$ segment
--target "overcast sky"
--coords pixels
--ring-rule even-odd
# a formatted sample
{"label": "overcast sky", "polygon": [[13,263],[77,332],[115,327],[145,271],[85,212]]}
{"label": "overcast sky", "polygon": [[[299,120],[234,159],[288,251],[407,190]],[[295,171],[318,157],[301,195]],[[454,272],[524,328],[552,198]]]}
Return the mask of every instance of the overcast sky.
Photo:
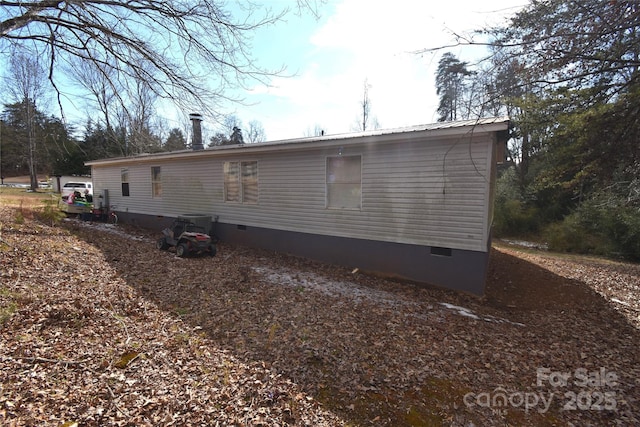
{"label": "overcast sky", "polygon": [[[438,100],[435,90],[435,73],[442,51],[431,54],[412,54],[413,51],[451,44],[454,38],[452,32],[463,34],[490,24],[502,23],[526,4],[526,0],[460,0],[440,2],[417,0],[372,1],[362,0],[329,0],[320,7],[320,17],[288,15],[287,21],[259,32],[254,41],[254,55],[265,65],[277,67],[283,63],[294,77],[273,79],[271,87],[255,86],[244,97],[251,106],[235,106],[236,114],[246,126],[249,121],[258,120],[263,124],[268,140],[302,137],[319,125],[328,134],[353,131],[359,114],[365,78],[370,85],[371,115],[375,117],[383,129],[435,122]],[[450,51],[463,61],[472,61],[487,52],[453,47]]]}

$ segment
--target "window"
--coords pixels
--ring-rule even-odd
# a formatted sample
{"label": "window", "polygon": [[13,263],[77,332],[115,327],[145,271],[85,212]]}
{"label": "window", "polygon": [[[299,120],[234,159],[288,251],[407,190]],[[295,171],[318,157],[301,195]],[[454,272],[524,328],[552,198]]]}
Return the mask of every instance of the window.
{"label": "window", "polygon": [[362,185],[361,181],[362,177],[361,168],[361,156],[340,156],[338,157],[328,157],[326,167],[326,179],[327,207],[338,209],[352,209],[357,210],[361,209],[361,189]]}
{"label": "window", "polygon": [[250,204],[258,204],[258,165],[256,160],[251,162],[241,162],[242,184],[242,202]]}
{"label": "window", "polygon": [[152,167],[151,170],[152,193],[152,197],[161,197],[162,195],[161,169],[160,167]]}
{"label": "window", "polygon": [[235,202],[247,204],[257,204],[259,192],[258,189],[258,161],[250,161],[246,162],[224,162],[224,197],[226,202]]}
{"label": "window", "polygon": [[239,168],[239,162],[224,162],[224,186],[225,202],[240,202]]}
{"label": "window", "polygon": [[128,168],[122,168],[121,171],[121,186],[122,196],[126,197],[130,196],[129,189],[129,181]]}

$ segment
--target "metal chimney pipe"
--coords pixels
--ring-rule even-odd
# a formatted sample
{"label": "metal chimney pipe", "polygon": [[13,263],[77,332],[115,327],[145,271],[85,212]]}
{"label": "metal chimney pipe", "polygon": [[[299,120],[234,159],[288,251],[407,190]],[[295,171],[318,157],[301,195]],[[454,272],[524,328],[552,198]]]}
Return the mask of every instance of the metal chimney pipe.
{"label": "metal chimney pipe", "polygon": [[204,148],[202,137],[202,128],[201,130],[202,115],[197,113],[193,113],[189,115],[189,117],[192,123],[192,130],[193,128],[192,137],[192,150],[203,150]]}

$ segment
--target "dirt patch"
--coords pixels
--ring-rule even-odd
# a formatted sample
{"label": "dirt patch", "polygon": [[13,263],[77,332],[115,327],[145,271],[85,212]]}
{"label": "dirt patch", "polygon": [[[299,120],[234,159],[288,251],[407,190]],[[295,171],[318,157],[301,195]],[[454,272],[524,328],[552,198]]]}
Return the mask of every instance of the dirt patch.
{"label": "dirt patch", "polygon": [[[637,265],[578,260],[502,247],[492,250],[487,296],[482,299],[445,290],[380,279],[286,255],[221,244],[217,257],[180,258],[154,248],[155,235],[139,229],[69,221],[53,228],[29,219],[17,224],[15,211],[0,207],[0,299],[2,330],[0,349],[0,424],[58,426],[70,420],[85,425],[386,425],[390,426],[475,425],[633,425],[639,424],[639,335],[636,308],[640,270]],[[601,369],[616,376],[616,381],[600,381]],[[567,373],[566,384],[558,382]]]}

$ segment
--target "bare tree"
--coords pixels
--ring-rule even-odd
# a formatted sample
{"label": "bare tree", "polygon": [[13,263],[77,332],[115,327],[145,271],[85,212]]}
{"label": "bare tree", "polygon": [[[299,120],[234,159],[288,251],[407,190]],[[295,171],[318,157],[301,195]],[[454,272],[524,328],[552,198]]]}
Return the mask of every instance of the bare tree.
{"label": "bare tree", "polygon": [[[136,0],[121,2],[96,0],[92,1],[42,1],[26,2],[0,1],[0,51],[2,55],[12,55],[16,52],[29,50],[35,55],[40,55],[48,66],[48,79],[61,96],[60,83],[66,77],[59,75],[61,64],[74,64],[79,61],[88,63],[104,74],[116,94],[118,83],[131,79],[145,82],[149,88],[159,96],[173,100],[177,105],[193,107],[194,101],[204,112],[216,109],[211,100],[221,101],[228,99],[227,88],[245,84],[250,80],[266,81],[268,77],[283,70],[266,70],[256,66],[249,52],[248,39],[255,30],[278,21],[286,11],[275,13],[269,9],[251,5],[246,7],[248,17],[238,19],[225,9],[225,3],[220,0],[169,2],[157,0]],[[307,8],[306,2],[301,2],[298,7]]]}
{"label": "bare tree", "polygon": [[363,86],[363,96],[361,102],[360,101],[361,114],[357,120],[356,126],[354,126],[354,130],[359,131],[365,131],[372,128],[377,129],[379,128],[379,124],[377,118],[371,116],[371,101],[369,97],[369,90],[372,86],[368,83],[368,79],[365,79]]}
{"label": "bare tree", "polygon": [[119,83],[117,72],[114,67],[106,65],[98,69],[93,63],[85,61],[74,61],[73,66],[63,67],[68,76],[78,83],[88,94],[87,102],[89,110],[97,110],[101,117],[95,115],[91,117],[92,123],[103,124],[107,141],[106,145],[110,147],[109,153],[113,154],[117,152],[119,156],[125,156],[128,152],[126,141],[126,133],[127,120],[124,106],[130,101],[124,96],[127,92],[123,84]]}
{"label": "bare tree", "polygon": [[127,80],[120,82],[113,67],[105,67],[99,70],[90,63],[83,62],[68,68],[67,72],[89,93],[91,105],[95,105],[102,115],[102,119],[94,118],[94,122],[104,122],[110,146],[118,147],[123,156],[156,151],[160,150],[161,140],[150,131],[156,127],[154,122],[155,112],[155,107],[158,97],[157,93],[143,80]]}
{"label": "bare tree", "polygon": [[29,170],[30,180],[30,189],[35,192],[38,187],[36,158],[37,142],[35,131],[36,101],[42,101],[45,91],[46,74],[37,58],[25,55],[15,55],[10,61],[9,91],[16,102],[23,103],[25,110],[25,124],[27,136],[27,162]]}
{"label": "bare tree", "polygon": [[266,134],[263,126],[261,122],[256,120],[249,121],[249,126],[247,134],[247,139],[249,143],[255,143],[262,142],[266,141]]}
{"label": "bare tree", "polygon": [[208,146],[210,147],[224,145],[230,145],[243,143],[242,126],[242,121],[234,114],[225,115],[223,122],[213,136],[210,137]]}
{"label": "bare tree", "polygon": [[115,111],[118,107],[117,102],[123,89],[116,79],[117,76],[114,68],[109,66],[104,66],[99,69],[89,62],[77,61],[72,66],[64,67],[66,73],[84,88],[89,94],[91,98],[91,106],[95,106],[103,116],[105,126],[108,130],[113,128]]}
{"label": "bare tree", "polygon": [[315,124],[313,128],[314,129],[308,128],[306,130],[304,136],[307,137],[323,136],[325,132],[323,128],[320,124]]}
{"label": "bare tree", "polygon": [[232,114],[225,116],[222,126],[222,132],[229,136],[233,133],[234,129],[237,128],[241,129],[243,126],[241,119],[235,114]]}
{"label": "bare tree", "polygon": [[161,140],[153,131],[155,127],[153,121],[155,114],[155,104],[157,96],[144,81],[136,81],[129,84],[127,97],[130,101],[130,105],[124,106],[123,110],[126,122],[122,125],[128,129],[127,151],[127,155],[153,152],[161,150]]}

